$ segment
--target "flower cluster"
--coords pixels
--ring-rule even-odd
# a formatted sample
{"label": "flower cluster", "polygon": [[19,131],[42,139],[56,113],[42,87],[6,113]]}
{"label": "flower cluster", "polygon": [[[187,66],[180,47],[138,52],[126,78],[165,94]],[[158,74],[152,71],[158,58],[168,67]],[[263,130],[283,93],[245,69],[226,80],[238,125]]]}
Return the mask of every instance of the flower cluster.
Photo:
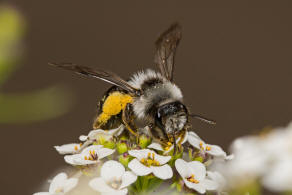
{"label": "flower cluster", "polygon": [[[64,158],[65,162],[75,167],[76,171],[80,173],[77,180],[76,177],[68,179],[64,173],[55,177],[52,182],[48,194],[64,194],[76,186],[76,191],[79,185],[86,183],[86,188],[90,189],[92,193],[97,192],[104,194],[135,194],[151,192],[163,188],[169,190],[169,192],[176,192],[198,193],[203,194],[208,191],[217,193],[222,191],[225,183],[223,176],[218,172],[209,170],[209,168],[215,160],[226,161],[232,159],[218,146],[205,143],[198,135],[191,131],[187,132],[183,138],[177,140],[177,149],[175,153],[173,144],[169,143],[167,147],[163,146],[159,143],[155,142],[148,134],[140,134],[138,138],[131,137],[123,125],[113,130],[103,130],[99,129],[90,131],[87,136],[83,135],[79,137],[80,143],[72,143],[54,147]],[[85,180],[86,177],[88,181],[77,185],[77,181]],[[44,192],[35,194],[40,195]]]}
{"label": "flower cluster", "polygon": [[245,187],[248,188],[254,188],[255,184],[259,186],[260,185],[273,192],[290,194],[292,191],[292,123],[290,123],[287,128],[264,129],[259,135],[244,136],[236,139],[231,146],[231,150],[235,157],[232,161],[222,164],[218,162],[214,164],[217,170],[223,173],[228,183],[228,188],[232,189]]}

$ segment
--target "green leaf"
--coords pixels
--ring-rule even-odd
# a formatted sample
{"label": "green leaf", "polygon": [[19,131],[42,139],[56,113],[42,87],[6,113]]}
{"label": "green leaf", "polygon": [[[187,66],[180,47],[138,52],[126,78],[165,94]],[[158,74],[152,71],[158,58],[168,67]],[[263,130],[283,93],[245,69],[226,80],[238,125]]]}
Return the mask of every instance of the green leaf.
{"label": "green leaf", "polygon": [[52,87],[24,94],[0,94],[0,123],[25,123],[51,119],[62,115],[69,110],[73,103],[72,98],[68,92],[68,91],[61,87]]}
{"label": "green leaf", "polygon": [[9,77],[15,69],[21,55],[21,40],[23,36],[24,32],[24,27],[25,25],[22,17],[17,11],[17,10],[12,7],[1,5],[0,6],[0,62],[0,85],[2,85]]}

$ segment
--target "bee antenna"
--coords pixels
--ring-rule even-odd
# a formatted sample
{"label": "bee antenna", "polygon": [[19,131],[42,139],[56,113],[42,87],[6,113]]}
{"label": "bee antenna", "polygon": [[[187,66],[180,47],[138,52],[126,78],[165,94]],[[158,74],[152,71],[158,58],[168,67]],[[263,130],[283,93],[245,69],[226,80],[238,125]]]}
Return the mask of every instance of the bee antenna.
{"label": "bee antenna", "polygon": [[196,119],[200,120],[204,122],[212,125],[216,125],[216,121],[212,120],[202,116],[194,114],[190,114],[189,116]]}

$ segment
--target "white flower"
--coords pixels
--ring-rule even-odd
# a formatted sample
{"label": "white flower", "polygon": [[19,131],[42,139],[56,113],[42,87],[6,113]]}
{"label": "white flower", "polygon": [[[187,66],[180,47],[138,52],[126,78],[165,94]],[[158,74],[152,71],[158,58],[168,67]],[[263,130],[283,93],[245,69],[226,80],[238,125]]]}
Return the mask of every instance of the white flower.
{"label": "white flower", "polygon": [[284,157],[279,159],[278,160],[271,168],[272,169],[267,170],[262,180],[263,185],[268,189],[275,192],[285,192],[292,191],[292,156],[289,157],[287,156]]}
{"label": "white flower", "polygon": [[197,161],[187,162],[181,159],[177,159],[175,162],[175,166],[178,172],[181,176],[183,180],[187,187],[193,189],[202,194],[206,192],[206,190],[216,190],[218,187],[218,183],[209,179],[206,178],[206,167],[202,163]]}
{"label": "white flower", "polygon": [[76,178],[68,178],[66,173],[59,173],[59,174],[55,176],[52,180],[49,188],[49,192],[40,192],[32,194],[34,195],[62,195],[68,192],[74,188],[77,184],[78,183],[78,179]]}
{"label": "white flower", "polygon": [[54,146],[55,148],[59,153],[60,154],[72,154],[78,151],[82,145],[83,144],[72,143],[70,144],[66,144],[59,146]]}
{"label": "white flower", "polygon": [[101,172],[101,177],[99,177],[92,179],[89,183],[90,187],[104,195],[124,195],[128,193],[128,191],[127,187],[133,183],[137,180],[137,176],[133,173],[130,171],[125,171],[125,169],[123,165],[116,161],[110,160],[106,162],[102,165]]}
{"label": "white flower", "polygon": [[226,180],[223,176],[223,175],[216,171],[207,171],[207,178],[208,178],[217,183],[218,187],[216,190],[218,192],[222,192],[222,191],[226,185]]}
{"label": "white flower", "polygon": [[[162,145],[154,141],[147,147],[153,149],[160,151],[164,151],[164,154],[168,154],[174,147],[173,144],[168,147],[164,148],[163,147]],[[184,137],[183,136],[183,141],[180,143],[183,144],[187,141],[188,133],[187,131]],[[176,145],[177,144],[180,142],[181,138],[180,136],[176,141]]]}
{"label": "white flower", "polygon": [[114,135],[118,136],[122,133],[124,129],[124,125],[120,125],[119,127],[115,129],[107,130],[98,129],[90,131],[88,135],[87,136],[83,135],[82,135],[78,138],[82,141],[91,140],[99,140],[101,139],[107,141],[111,139]]}
{"label": "white flower", "polygon": [[225,158],[227,157],[226,152],[224,152],[222,148],[220,146],[207,144],[196,134],[193,132],[189,132],[188,135],[187,139],[190,144],[194,147],[200,150],[205,153],[209,154],[209,155],[217,157],[221,157]]}
{"label": "white flower", "polygon": [[136,175],[140,176],[144,176],[149,174],[152,173],[157,177],[161,179],[168,179],[172,177],[173,173],[171,167],[167,164],[166,164],[171,158],[171,156],[164,156],[156,154],[154,151],[148,149],[145,149],[141,150],[132,150],[128,151],[129,155],[135,157],[128,165],[128,166]]}
{"label": "white flower", "polygon": [[83,150],[80,154],[68,155],[64,156],[65,161],[70,164],[73,165],[86,165],[95,164],[99,162],[99,160],[114,153],[115,150],[114,150],[107,148],[103,148],[103,146],[101,145],[91,145]]}

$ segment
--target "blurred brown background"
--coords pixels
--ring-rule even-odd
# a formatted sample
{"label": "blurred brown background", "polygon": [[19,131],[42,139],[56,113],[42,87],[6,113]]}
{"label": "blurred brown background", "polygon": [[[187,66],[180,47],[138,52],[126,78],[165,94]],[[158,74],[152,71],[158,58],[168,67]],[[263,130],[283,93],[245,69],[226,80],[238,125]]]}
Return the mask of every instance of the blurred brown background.
{"label": "blurred brown background", "polygon": [[20,62],[21,66],[10,78],[2,88],[2,92],[11,93],[37,89],[54,84],[62,84],[71,90],[75,104],[68,113],[54,119],[34,123],[0,124],[1,136],[1,194],[31,194],[40,190],[41,185],[61,167],[65,165],[62,156],[58,155],[53,146],[77,141],[79,135],[85,134],[90,130],[98,99],[110,85],[98,80],[83,78],[77,75],[50,67],[46,63],[67,61],[114,71],[126,79],[135,71],[146,68],[153,68],[154,42],[159,34],[176,20],[183,25],[183,38],[179,47],[176,60],[175,81],[184,93],[186,103],[194,113],[202,114],[217,121],[217,125],[213,127],[194,120],[193,125],[197,133],[209,143],[218,144],[227,149],[232,140],[236,137],[255,132],[267,126],[285,126],[292,118],[291,101],[292,97],[291,84],[292,60],[291,55],[292,47],[291,4],[286,1],[277,1],[261,3],[215,1],[149,1],[145,2],[131,1],[30,1],[12,0],[6,2],[21,12],[25,19],[27,28],[24,40],[24,56]]}

